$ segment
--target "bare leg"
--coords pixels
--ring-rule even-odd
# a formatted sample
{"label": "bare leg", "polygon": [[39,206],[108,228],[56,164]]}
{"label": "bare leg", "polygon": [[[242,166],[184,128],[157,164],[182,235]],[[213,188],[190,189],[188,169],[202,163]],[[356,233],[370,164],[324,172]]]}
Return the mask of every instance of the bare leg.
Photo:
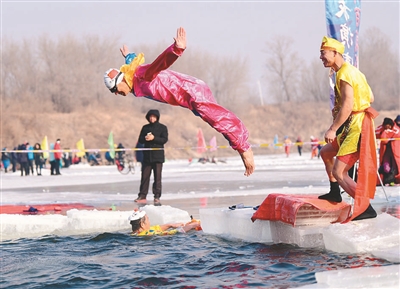
{"label": "bare leg", "polygon": [[248,150],[240,154],[246,170],[245,171],[244,175],[246,176],[250,176],[254,171],[255,167],[253,153],[251,148],[248,149]]}
{"label": "bare leg", "polygon": [[328,176],[329,180],[333,182],[336,182],[336,180],[333,175],[332,172],[334,165],[334,157],[336,156],[337,152],[337,150],[330,144],[326,144],[321,150],[321,157],[324,162],[326,171]]}
{"label": "bare leg", "polygon": [[334,177],[336,178],[340,186],[350,195],[354,198],[355,197],[356,183],[348,174],[348,170],[352,167],[337,159],[336,160],[332,172]]}

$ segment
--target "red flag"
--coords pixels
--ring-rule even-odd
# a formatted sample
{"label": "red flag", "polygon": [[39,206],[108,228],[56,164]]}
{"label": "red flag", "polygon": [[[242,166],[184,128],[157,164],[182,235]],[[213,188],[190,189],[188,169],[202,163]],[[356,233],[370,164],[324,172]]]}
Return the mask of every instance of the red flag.
{"label": "red flag", "polygon": [[210,152],[217,151],[217,143],[215,135],[210,141],[210,148],[211,146],[210,151]]}
{"label": "red flag", "polygon": [[197,135],[198,140],[197,147],[197,153],[203,153],[207,150],[206,145],[206,144],[203,133],[201,128],[199,128]]}

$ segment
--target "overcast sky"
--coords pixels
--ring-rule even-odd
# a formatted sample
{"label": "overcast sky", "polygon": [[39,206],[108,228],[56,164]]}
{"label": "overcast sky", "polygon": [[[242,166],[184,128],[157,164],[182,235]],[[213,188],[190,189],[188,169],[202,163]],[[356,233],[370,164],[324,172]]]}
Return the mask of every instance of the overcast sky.
{"label": "overcast sky", "polygon": [[[142,2],[128,1],[22,1],[14,0],[10,1],[1,1],[1,36],[17,40],[45,35],[57,38],[69,33],[80,37],[86,35],[117,36],[135,52],[135,44],[155,44],[161,41],[172,42],[178,26],[183,26],[187,30],[188,48],[197,47],[223,55],[242,55],[250,62],[252,81],[256,82],[262,75],[266,56],[264,52],[266,41],[275,35],[284,35],[293,37],[294,46],[306,60],[318,59],[321,39],[326,33],[325,4],[324,0],[310,1],[243,1],[233,2],[199,1],[195,2],[151,1]],[[399,1],[371,1],[363,0],[361,4],[361,17],[360,38],[368,27],[377,27],[392,38],[394,49],[399,50]],[[147,63],[153,59],[146,59]]]}

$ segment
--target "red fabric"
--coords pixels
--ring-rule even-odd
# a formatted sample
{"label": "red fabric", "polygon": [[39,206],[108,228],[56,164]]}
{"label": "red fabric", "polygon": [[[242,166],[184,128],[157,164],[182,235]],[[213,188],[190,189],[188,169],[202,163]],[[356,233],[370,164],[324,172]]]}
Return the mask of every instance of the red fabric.
{"label": "red fabric", "polygon": [[370,199],[374,198],[376,187],[377,163],[375,133],[372,119],[374,119],[378,114],[376,110],[370,107],[365,110],[365,115],[362,126],[360,146],[360,156],[359,163],[354,205],[352,216],[348,218],[343,223],[353,220],[367,209],[370,203]]}
{"label": "red fabric", "polygon": [[298,211],[303,205],[308,204],[322,211],[330,212],[335,211],[341,211],[339,218],[336,222],[340,222],[346,219],[349,215],[351,206],[344,202],[338,203],[328,202],[325,200],[318,199],[318,196],[310,195],[297,195],[275,194],[269,194],[251,218],[253,222],[258,219],[260,220],[281,221],[290,224],[294,226],[296,222],[296,216]]}
{"label": "red fabric", "polygon": [[[54,158],[58,160],[62,158],[62,152],[54,152]],[[54,146],[54,150],[61,150],[61,148],[60,144],[56,142]]]}
{"label": "red fabric", "polygon": [[311,145],[311,158],[316,157],[318,156],[318,152],[319,140],[318,138],[315,138],[311,139],[312,144]]}
{"label": "red fabric", "polygon": [[[391,143],[393,155],[398,169],[398,173],[395,177],[396,183],[400,183],[400,127],[396,125],[396,122],[391,130],[385,130],[382,125],[378,126],[376,130],[375,131],[376,137],[380,139],[390,139],[394,138],[398,140],[392,140]],[[380,145],[380,149],[379,153],[380,155],[379,160],[379,164],[382,165],[383,157],[386,150],[386,144],[390,141],[386,140],[381,140]],[[377,183],[379,186],[380,182],[379,179],[377,179]]]}
{"label": "red fabric", "polygon": [[200,127],[197,134],[198,141],[197,144],[197,153],[201,154],[207,151],[207,147],[202,130]]}
{"label": "red fabric", "polygon": [[139,66],[134,75],[133,82],[133,93],[138,97],[146,97],[153,100],[190,109],[195,115],[199,116],[212,127],[223,135],[229,142],[232,148],[240,153],[247,151],[250,147],[248,140],[249,133],[240,119],[230,111],[219,105],[214,98],[210,89],[203,81],[191,76],[179,73],[168,69],[183,53],[184,49],[177,48],[173,43],[151,64]]}
{"label": "red fabric", "polygon": [[30,213],[26,211],[28,211],[30,207],[33,207],[37,209],[39,214],[42,213],[48,213],[53,211],[58,212],[64,212],[71,209],[94,209],[94,207],[92,206],[87,205],[79,203],[73,203],[71,204],[45,204],[23,205],[6,205],[0,206],[0,214],[19,214]]}

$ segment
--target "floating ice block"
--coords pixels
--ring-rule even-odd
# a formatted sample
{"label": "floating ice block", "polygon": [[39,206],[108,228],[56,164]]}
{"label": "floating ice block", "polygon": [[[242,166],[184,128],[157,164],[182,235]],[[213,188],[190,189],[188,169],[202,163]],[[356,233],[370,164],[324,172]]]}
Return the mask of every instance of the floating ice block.
{"label": "floating ice block", "polygon": [[147,214],[150,220],[151,225],[160,225],[170,223],[186,223],[192,221],[188,212],[180,209],[165,205],[161,206],[147,205],[142,208]]}
{"label": "floating ice block", "polygon": [[222,208],[213,208],[211,209],[199,209],[200,215],[201,225],[204,232],[208,234],[220,235],[220,236],[231,239],[239,239],[251,242],[272,242],[270,230],[270,225],[269,221],[256,220],[253,224],[251,217],[254,212],[253,208],[248,208],[233,210]]}
{"label": "floating ice block", "polygon": [[67,226],[58,232],[57,233],[58,235],[81,234],[87,233],[106,232],[112,232],[122,230],[129,230],[130,226],[128,218],[131,213],[130,211],[108,211],[86,210],[81,210],[74,209],[67,211],[68,222]]}
{"label": "floating ice block", "polygon": [[55,230],[59,230],[63,228],[68,224],[68,220],[66,216],[60,215],[21,215],[3,214],[0,216],[1,224],[1,236],[2,240],[8,240],[22,238],[32,238],[39,237],[45,235],[52,234]]}
{"label": "floating ice block", "polygon": [[399,275],[400,265],[390,265],[392,266],[371,267],[367,267],[351,269],[346,269],[322,272],[317,272],[315,275],[318,284],[326,284],[330,286],[327,288],[400,288]]}
{"label": "floating ice block", "polygon": [[228,238],[234,238],[244,240],[244,241],[270,243],[268,242],[294,244],[303,247],[324,247],[322,232],[323,224],[326,226],[330,224],[328,221],[337,218],[336,216],[323,218],[309,218],[310,214],[314,215],[323,215],[312,208],[307,206],[299,209],[300,218],[299,218],[301,226],[298,225],[294,226],[278,221],[273,221],[255,220],[254,224],[251,220],[254,210],[250,208],[231,210],[224,208],[200,209],[200,216],[202,228],[205,233],[219,235]]}
{"label": "floating ice block", "polygon": [[[400,226],[400,220],[386,213],[381,213],[376,218],[350,222],[345,224],[333,224],[322,231],[326,249],[341,253],[347,253],[378,252],[382,254],[387,250],[390,252],[396,252],[395,248],[399,248],[400,244],[399,236]],[[397,262],[400,262],[399,257],[397,253]],[[395,259],[396,255],[391,257]]]}
{"label": "floating ice block", "polygon": [[[133,211],[115,211],[81,210],[74,209],[66,211],[66,215],[51,214],[47,215],[26,215],[0,214],[0,232],[2,240],[8,240],[20,238],[32,238],[47,235],[74,235],[121,231],[129,233],[131,229],[128,218]],[[191,221],[188,212],[168,206],[160,206],[156,207],[151,205],[143,208],[148,214],[151,222],[153,225],[160,224],[181,222],[185,223]]]}
{"label": "floating ice block", "polygon": [[318,283],[304,285],[299,287],[292,287],[295,288],[308,288],[306,289],[317,288],[319,289],[324,288],[392,288],[400,288],[399,275],[400,265],[389,265],[391,266],[372,267],[368,267],[349,269],[334,270],[314,273]]}
{"label": "floating ice block", "polygon": [[297,245],[301,247],[310,248],[315,248],[317,247],[324,248],[324,245],[322,231],[324,227],[320,226],[298,226],[294,227],[291,225],[284,223],[280,221],[271,221],[270,224],[271,228],[271,232],[272,238],[274,243],[280,243],[293,244]]}
{"label": "floating ice block", "polygon": [[226,215],[225,211],[227,210],[224,208],[213,208],[211,209],[199,209],[200,219],[203,232],[210,234],[221,235],[227,235],[230,233],[227,224]]}

